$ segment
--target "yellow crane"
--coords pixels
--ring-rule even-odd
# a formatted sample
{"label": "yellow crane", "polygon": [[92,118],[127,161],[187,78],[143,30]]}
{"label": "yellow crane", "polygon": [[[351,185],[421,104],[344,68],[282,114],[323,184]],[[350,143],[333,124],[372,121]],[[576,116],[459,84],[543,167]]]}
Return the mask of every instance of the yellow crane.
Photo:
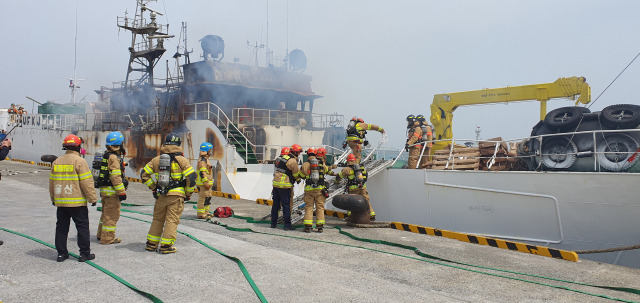
{"label": "yellow crane", "polygon": [[[500,88],[441,94],[436,94],[431,105],[431,113],[430,120],[434,127],[434,140],[445,140],[453,138],[452,130],[453,112],[460,106],[532,100],[540,101],[540,119],[544,120],[546,113],[546,102],[552,98],[570,98],[578,103],[586,104],[591,101],[591,90],[584,77],[570,77],[568,78],[559,78],[555,82],[520,86],[512,86]],[[440,141],[434,143],[433,151],[442,149],[450,143],[446,141]]]}

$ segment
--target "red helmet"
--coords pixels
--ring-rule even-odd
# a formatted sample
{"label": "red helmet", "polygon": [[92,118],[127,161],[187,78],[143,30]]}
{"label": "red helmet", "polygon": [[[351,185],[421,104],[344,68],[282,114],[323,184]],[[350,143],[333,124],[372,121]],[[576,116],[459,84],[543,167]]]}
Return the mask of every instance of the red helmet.
{"label": "red helmet", "polygon": [[315,148],[312,147],[308,149],[306,153],[308,154],[306,155],[316,155],[317,152]]}
{"label": "red helmet", "polygon": [[349,154],[347,157],[347,161],[354,161],[355,163],[356,159],[356,156],[352,154]]}
{"label": "red helmet", "polygon": [[281,156],[288,155],[289,155],[290,151],[290,148],[288,147],[283,147],[281,150],[281,154],[280,154]]}
{"label": "red helmet", "polygon": [[70,133],[63,141],[62,147],[77,147],[81,145],[81,140],[78,136],[71,134]]}
{"label": "red helmet", "polygon": [[359,123],[364,123],[364,120],[361,118],[359,118],[357,119]]}
{"label": "red helmet", "polygon": [[326,149],[321,147],[322,148],[318,148],[316,155],[320,157],[322,157],[326,156],[327,152],[327,150]]}
{"label": "red helmet", "polygon": [[302,152],[302,148],[301,146],[297,144],[293,144],[291,147],[290,151],[295,153],[299,153]]}
{"label": "red helmet", "polygon": [[350,120],[355,121],[358,123],[364,123],[363,119],[362,118],[354,117]]}

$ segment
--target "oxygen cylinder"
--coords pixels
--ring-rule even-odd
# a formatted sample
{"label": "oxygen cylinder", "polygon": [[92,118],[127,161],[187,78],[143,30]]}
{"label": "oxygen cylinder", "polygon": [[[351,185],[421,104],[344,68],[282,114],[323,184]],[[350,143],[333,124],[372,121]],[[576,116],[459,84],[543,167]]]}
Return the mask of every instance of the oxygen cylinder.
{"label": "oxygen cylinder", "polygon": [[273,176],[275,176],[275,175],[278,170],[277,170],[279,163],[283,161],[284,159],[280,156],[275,159],[274,164]]}
{"label": "oxygen cylinder", "polygon": [[92,164],[92,168],[91,170],[96,187],[99,187],[98,181],[101,165],[103,158],[104,151],[100,150],[99,150],[95,152]]}
{"label": "oxygen cylinder", "polygon": [[427,132],[428,132],[427,125],[421,125],[420,128],[421,126],[422,134],[422,141],[428,141],[428,137]]}
{"label": "oxygen cylinder", "polygon": [[355,130],[356,125],[357,121],[351,120],[348,125],[347,128],[349,130]]}
{"label": "oxygen cylinder", "polygon": [[318,166],[319,162],[317,158],[314,158],[309,161],[310,163],[310,178],[314,185],[317,185],[319,181],[320,176],[319,175],[319,168]]}
{"label": "oxygen cylinder", "polygon": [[171,157],[167,154],[162,154],[159,159],[159,170],[157,182],[158,192],[160,194],[166,194],[170,182],[171,162]]}
{"label": "oxygen cylinder", "polygon": [[354,176],[359,187],[363,187],[362,186],[364,182],[364,177],[362,172],[362,168],[360,164],[357,163],[353,165],[354,175]]}

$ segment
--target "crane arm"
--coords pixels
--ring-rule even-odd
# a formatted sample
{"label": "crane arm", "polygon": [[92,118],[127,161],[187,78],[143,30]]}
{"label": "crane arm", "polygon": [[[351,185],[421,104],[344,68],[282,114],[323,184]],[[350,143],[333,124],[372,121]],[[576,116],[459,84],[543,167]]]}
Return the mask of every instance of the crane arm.
{"label": "crane arm", "polygon": [[[451,93],[434,95],[433,103],[431,105],[431,115],[430,120],[434,126],[435,130],[434,139],[439,140],[452,139],[452,127],[453,113],[459,106],[509,102],[533,100],[537,100],[541,102],[540,111],[540,117],[542,121],[546,114],[546,103],[549,99],[556,98],[570,98],[576,101],[576,105],[579,103],[586,104],[591,101],[591,90],[584,77],[571,77],[567,78],[559,78],[555,82],[549,83],[518,86],[462,92]],[[437,142],[434,147],[434,151],[442,148],[449,143],[443,142]]]}

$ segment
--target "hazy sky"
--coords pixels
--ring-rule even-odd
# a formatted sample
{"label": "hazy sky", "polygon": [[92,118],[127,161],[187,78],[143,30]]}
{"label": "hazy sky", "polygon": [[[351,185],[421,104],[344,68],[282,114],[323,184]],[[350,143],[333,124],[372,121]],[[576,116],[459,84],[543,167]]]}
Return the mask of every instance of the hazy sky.
{"label": "hazy sky", "polygon": [[[621,1],[512,1],[432,1],[324,0],[320,1],[252,0],[216,1],[160,0],[148,6],[167,14],[159,18],[160,23],[170,23],[170,34],[178,35],[182,20],[188,23],[189,49],[193,49],[192,61],[198,61],[202,52],[198,40],[209,34],[219,35],[226,41],[225,61],[231,62],[235,56],[246,65],[253,60],[247,42],[267,43],[267,14],[269,25],[269,46],[277,56],[284,56],[287,50],[298,48],[305,52],[308,60],[307,74],[313,77],[312,90],[325,97],[315,103],[315,113],[341,113],[348,117],[357,115],[388,130],[392,145],[403,146],[407,114],[430,115],[429,108],[434,94],[551,82],[560,77],[585,76],[592,89],[592,99],[596,98],[605,88],[640,51],[640,0]],[[95,102],[98,96],[92,91],[125,79],[130,35],[116,27],[116,16],[124,16],[125,9],[131,17],[137,4],[133,0],[85,1],[66,0],[48,1],[23,0],[17,1],[2,0],[0,16],[3,44],[0,53],[3,60],[0,107],[8,107],[10,103],[22,104],[31,112],[32,104],[25,96],[41,101],[66,102],[71,99],[67,81],[60,76],[72,76],[74,63],[75,10],[78,10],[77,73],[82,80],[77,98]],[[464,107],[457,110],[454,117],[454,137],[473,139],[476,126],[481,126],[483,139],[494,137],[517,138],[527,136],[539,118],[539,103],[533,102]],[[599,110],[608,105],[622,103],[640,103],[633,89],[640,79],[640,62],[635,62],[590,109]],[[165,60],[170,60],[179,41],[175,37],[165,42],[167,52],[156,70],[156,77],[164,73]],[[573,104],[565,100],[551,100],[548,110]],[[259,53],[259,63],[264,66],[264,53]]]}

